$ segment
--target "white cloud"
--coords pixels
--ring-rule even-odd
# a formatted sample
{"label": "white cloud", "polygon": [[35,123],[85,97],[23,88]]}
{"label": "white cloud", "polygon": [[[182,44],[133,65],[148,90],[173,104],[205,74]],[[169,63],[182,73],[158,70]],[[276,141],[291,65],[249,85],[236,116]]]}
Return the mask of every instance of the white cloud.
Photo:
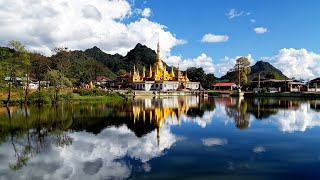
{"label": "white cloud", "polygon": [[204,138],[206,139],[201,139],[202,142],[204,146],[209,146],[207,147],[216,146],[222,146],[228,144],[228,143],[227,139],[223,138]]}
{"label": "white cloud", "polygon": [[263,34],[267,32],[269,30],[266,28],[262,27],[258,27],[253,30],[258,34]]}
{"label": "white cloud", "polygon": [[142,16],[146,17],[150,17],[151,13],[151,9],[149,8],[145,8],[142,12]]}
{"label": "white cloud", "polygon": [[287,132],[292,132],[299,131],[303,132],[307,129],[309,129],[315,127],[320,127],[320,115],[318,112],[310,110],[309,104],[301,104],[300,109],[298,110],[287,110],[284,112],[280,112],[275,115],[271,116],[270,119],[277,124],[278,128],[282,131]]}
{"label": "white cloud", "polygon": [[253,150],[253,152],[260,154],[261,153],[263,153],[267,150],[262,146],[256,146]]}
{"label": "white cloud", "polygon": [[160,133],[161,139],[159,147],[157,144],[157,136],[155,131],[150,132],[144,136],[139,138],[130,130],[125,126],[118,127],[109,127],[96,135],[85,132],[76,132],[69,134],[73,139],[73,144],[63,147],[56,147],[53,142],[48,142],[44,153],[37,154],[28,161],[28,165],[19,170],[18,173],[8,168],[9,163],[13,163],[16,159],[11,143],[7,142],[1,145],[0,154],[4,163],[0,163],[0,168],[1,174],[4,179],[25,179],[26,176],[30,179],[93,179],[125,179],[129,177],[131,173],[133,165],[129,162],[119,160],[125,157],[129,157],[141,162],[141,168],[148,172],[152,168],[147,162],[152,159],[163,155],[164,151],[169,148],[177,141],[177,137],[171,133],[169,127],[162,127]]}
{"label": "white cloud", "polygon": [[[179,44],[185,43],[185,41],[177,39],[172,33],[166,30],[166,27],[158,23],[142,18],[127,24],[123,20],[129,18],[133,13],[132,7],[128,1],[124,0],[113,0],[109,1],[101,0],[94,0],[90,1],[84,0],[64,0],[58,1],[44,0],[40,1],[28,0],[23,1],[17,0],[13,0],[9,3],[4,0],[0,0],[1,7],[0,12],[0,45],[4,45],[11,40],[18,40],[25,44],[29,49],[41,51],[49,55],[54,47],[61,46],[66,46],[72,49],[85,49],[97,46],[107,53],[119,53],[124,55],[138,43],[144,44],[151,48],[155,49],[158,37],[162,40],[161,45],[163,55],[169,55],[171,48]],[[144,17],[148,17],[151,13],[151,9],[146,8],[140,13]]]}
{"label": "white cloud", "polygon": [[279,50],[279,54],[270,58],[263,58],[265,59],[269,59],[270,63],[274,66],[282,71],[286,76],[290,77],[301,78],[306,80],[309,79],[320,77],[320,54],[317,54],[313,52],[308,51],[305,49],[284,48],[284,49]]}
{"label": "white cloud", "polygon": [[254,19],[250,19],[251,24],[252,23],[255,23],[257,21]]}
{"label": "white cloud", "polygon": [[215,66],[212,58],[203,53],[201,55],[195,58],[191,58],[183,60],[181,56],[171,56],[164,60],[169,66],[173,66],[177,67],[179,63],[181,71],[182,70],[186,70],[189,67],[195,67],[200,68],[201,66],[206,73],[211,73],[215,70]]}
{"label": "white cloud", "polygon": [[[226,74],[229,70],[235,66],[236,62],[237,59],[241,57],[242,56],[237,56],[234,58],[230,58],[226,56],[225,57],[222,61],[224,63],[219,63],[214,66],[216,67],[214,73],[217,77],[220,77]],[[253,55],[249,54],[245,57],[248,58],[249,62],[250,62],[250,66],[252,66],[253,65],[255,61],[252,56]]]}
{"label": "white cloud", "polygon": [[229,19],[233,19],[233,18],[241,16],[246,14],[249,15],[243,11],[239,12],[238,13],[235,9],[231,9],[226,15]]}
{"label": "white cloud", "polygon": [[208,33],[210,34],[205,34],[202,39],[201,42],[211,42],[215,43],[220,42],[225,42],[229,40],[229,36],[225,35],[218,35],[212,34]]}
{"label": "white cloud", "polygon": [[185,122],[193,122],[200,126],[201,128],[205,128],[209,123],[210,125],[212,121],[215,114],[214,111],[205,111],[203,115],[201,116],[203,117],[196,116],[198,117],[189,117],[185,115],[182,117],[182,121]]}

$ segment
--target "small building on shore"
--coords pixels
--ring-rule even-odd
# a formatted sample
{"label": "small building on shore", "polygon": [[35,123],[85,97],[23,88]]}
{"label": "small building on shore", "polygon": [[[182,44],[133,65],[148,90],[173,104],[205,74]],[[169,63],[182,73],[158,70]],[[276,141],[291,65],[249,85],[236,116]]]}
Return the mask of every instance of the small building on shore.
{"label": "small building on shore", "polygon": [[217,83],[213,85],[212,86],[213,89],[216,90],[233,90],[237,88],[237,85],[235,83],[231,82],[226,82],[228,83]]}
{"label": "small building on shore", "polygon": [[133,73],[130,80],[132,87],[137,90],[142,90],[146,91],[155,90],[161,91],[180,90],[178,89],[185,90],[198,90],[200,87],[200,82],[191,82],[187,76],[187,71],[184,75],[181,73],[179,65],[175,72],[172,66],[170,72],[167,71],[167,67],[163,63],[160,57],[160,46],[158,41],[157,49],[157,53],[154,65],[149,67],[149,72],[146,72],[146,68],[144,66],[141,75],[139,70],[133,67]]}

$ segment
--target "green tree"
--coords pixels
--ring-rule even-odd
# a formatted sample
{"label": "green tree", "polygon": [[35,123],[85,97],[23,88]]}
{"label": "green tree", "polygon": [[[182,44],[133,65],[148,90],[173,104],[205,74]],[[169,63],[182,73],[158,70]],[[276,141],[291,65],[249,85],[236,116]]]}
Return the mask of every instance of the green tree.
{"label": "green tree", "polygon": [[47,77],[50,82],[50,85],[54,87],[54,96],[53,101],[55,104],[57,103],[59,99],[59,95],[60,91],[63,87],[64,86],[71,86],[72,84],[63,74],[63,73],[57,70],[49,70],[47,73]]}
{"label": "green tree", "polygon": [[248,80],[247,76],[250,72],[251,71],[250,67],[250,63],[247,57],[241,57],[236,60],[236,63],[233,69],[230,71],[237,72],[238,76],[237,75],[238,81],[238,83],[240,87],[244,86],[248,84]]}
{"label": "green tree", "polygon": [[123,69],[119,69],[119,71],[117,73],[118,76],[123,75],[127,73],[127,71]]}
{"label": "green tree", "polygon": [[45,78],[48,70],[48,61],[47,57],[44,56],[40,53],[33,53],[30,58],[31,62],[31,72],[35,77],[38,81],[38,86],[39,84],[38,91],[38,102],[40,103],[41,85],[41,80],[42,82]]}
{"label": "green tree", "polygon": [[[8,107],[10,102],[11,96],[11,84],[16,84],[17,69],[18,70],[19,68],[23,68],[22,69],[30,66],[29,55],[25,47],[21,42],[12,40],[13,41],[9,41],[8,46],[14,50],[14,52],[12,56],[9,55],[6,60],[8,62],[6,63],[7,67],[9,76],[8,91],[8,96],[6,106]],[[28,87],[26,87],[26,95],[25,99],[27,98],[28,92]]]}
{"label": "green tree", "polygon": [[211,84],[214,84],[215,83],[217,78],[216,78],[214,74],[210,73],[205,75],[205,79],[202,85],[203,85],[203,88],[208,89],[213,85]]}
{"label": "green tree", "polygon": [[70,50],[66,47],[57,47],[53,49],[53,51],[54,55],[51,58],[51,67],[54,69],[59,70],[62,74],[66,75],[71,66],[72,65],[70,59],[72,54],[71,54]]}
{"label": "green tree", "polygon": [[0,47],[0,86],[1,88],[5,87],[5,78],[8,74],[9,66],[9,59],[12,58],[13,54],[13,50],[8,48],[2,47]]}
{"label": "green tree", "polygon": [[191,67],[187,69],[186,72],[189,79],[191,81],[203,83],[204,79],[205,81],[206,76],[204,71],[203,68],[202,68]]}
{"label": "green tree", "polygon": [[280,79],[280,77],[278,73],[274,72],[272,73],[270,73],[265,76],[266,78],[271,79],[276,79],[276,80]]}

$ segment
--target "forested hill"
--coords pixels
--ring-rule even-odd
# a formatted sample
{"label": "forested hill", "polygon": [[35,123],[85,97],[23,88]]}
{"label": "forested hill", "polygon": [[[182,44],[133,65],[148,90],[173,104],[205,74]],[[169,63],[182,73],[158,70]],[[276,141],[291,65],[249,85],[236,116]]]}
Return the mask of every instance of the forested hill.
{"label": "forested hill", "polygon": [[[249,75],[248,76],[248,80],[258,79],[259,74],[260,72],[260,78],[280,79],[285,79],[287,78],[281,71],[270,64],[270,63],[262,61],[258,61],[255,65],[251,66],[251,71]],[[232,81],[236,82],[237,80],[236,72],[228,72],[228,73],[220,78],[220,80],[227,81]]]}
{"label": "forested hill", "polygon": [[141,70],[144,65],[148,71],[151,64],[152,66],[155,61],[156,56],[156,52],[153,50],[144,45],[141,45],[139,42],[132,50],[128,52],[126,56],[122,56],[118,54],[112,55],[106,53],[96,47],[91,48],[84,51],[86,55],[91,57],[93,58],[107,67],[112,71],[117,73],[120,69],[124,69],[128,72],[133,70],[133,66],[136,65],[137,68]]}
{"label": "forested hill", "polygon": [[251,80],[255,78],[256,76],[257,78],[260,72],[260,78],[265,78],[282,79],[286,79],[287,77],[278,69],[274,67],[274,66],[267,62],[262,61],[258,61],[255,65],[251,66],[251,71],[249,75],[249,79]]}
{"label": "forested hill", "polygon": [[[96,46],[92,48],[88,49],[84,51],[79,50],[67,51],[63,48],[60,52],[50,57],[46,57],[40,54],[34,53],[30,53],[31,66],[36,59],[44,59],[48,64],[51,69],[62,69],[64,73],[67,77],[73,81],[87,82],[93,79],[98,76],[105,76],[109,78],[114,79],[119,73],[119,69],[123,73],[128,73],[133,70],[134,64],[141,72],[144,65],[149,72],[149,66],[154,64],[156,57],[156,52],[144,45],[138,43],[133,49],[128,52],[126,56],[118,54],[111,55],[104,52]],[[2,56],[9,53],[13,55],[15,51],[6,47],[0,47],[0,61],[2,61]],[[165,62],[164,64],[169,69]]]}

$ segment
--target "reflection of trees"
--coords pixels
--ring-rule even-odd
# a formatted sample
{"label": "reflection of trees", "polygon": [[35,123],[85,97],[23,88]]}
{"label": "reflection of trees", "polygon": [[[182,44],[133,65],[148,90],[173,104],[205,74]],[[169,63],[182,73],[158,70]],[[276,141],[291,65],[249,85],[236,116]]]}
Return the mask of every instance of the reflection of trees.
{"label": "reflection of trees", "polygon": [[195,118],[196,117],[201,117],[199,118],[203,117],[203,116],[206,111],[214,111],[215,107],[215,104],[214,99],[208,99],[207,101],[203,101],[203,102],[200,101],[198,105],[193,107],[190,107],[186,114],[189,117]]}
{"label": "reflection of trees", "polygon": [[247,101],[245,101],[242,99],[238,99],[237,103],[235,105],[227,106],[225,108],[227,115],[231,118],[233,118],[236,124],[236,127],[240,129],[245,129],[249,126],[250,122],[250,116],[247,112],[248,106]]}
{"label": "reflection of trees", "polygon": [[[14,170],[18,170],[27,164],[28,160],[37,154],[45,150],[53,141],[56,145],[61,146],[72,144],[72,140],[65,131],[70,125],[66,119],[54,119],[50,111],[40,108],[35,111],[31,113],[30,109],[25,106],[24,107],[13,112],[13,111],[7,108],[7,120],[1,121],[0,128],[4,134],[0,134],[4,142],[9,138],[16,158],[15,162],[9,164],[10,169]],[[49,115],[52,118],[48,118]]]}
{"label": "reflection of trees", "polygon": [[265,119],[273,115],[277,114],[279,110],[296,110],[299,108],[301,104],[300,100],[287,99],[283,98],[277,98],[279,99],[273,98],[255,98],[257,99],[247,98],[249,99],[245,99],[248,103],[248,112],[252,114],[259,120]]}

